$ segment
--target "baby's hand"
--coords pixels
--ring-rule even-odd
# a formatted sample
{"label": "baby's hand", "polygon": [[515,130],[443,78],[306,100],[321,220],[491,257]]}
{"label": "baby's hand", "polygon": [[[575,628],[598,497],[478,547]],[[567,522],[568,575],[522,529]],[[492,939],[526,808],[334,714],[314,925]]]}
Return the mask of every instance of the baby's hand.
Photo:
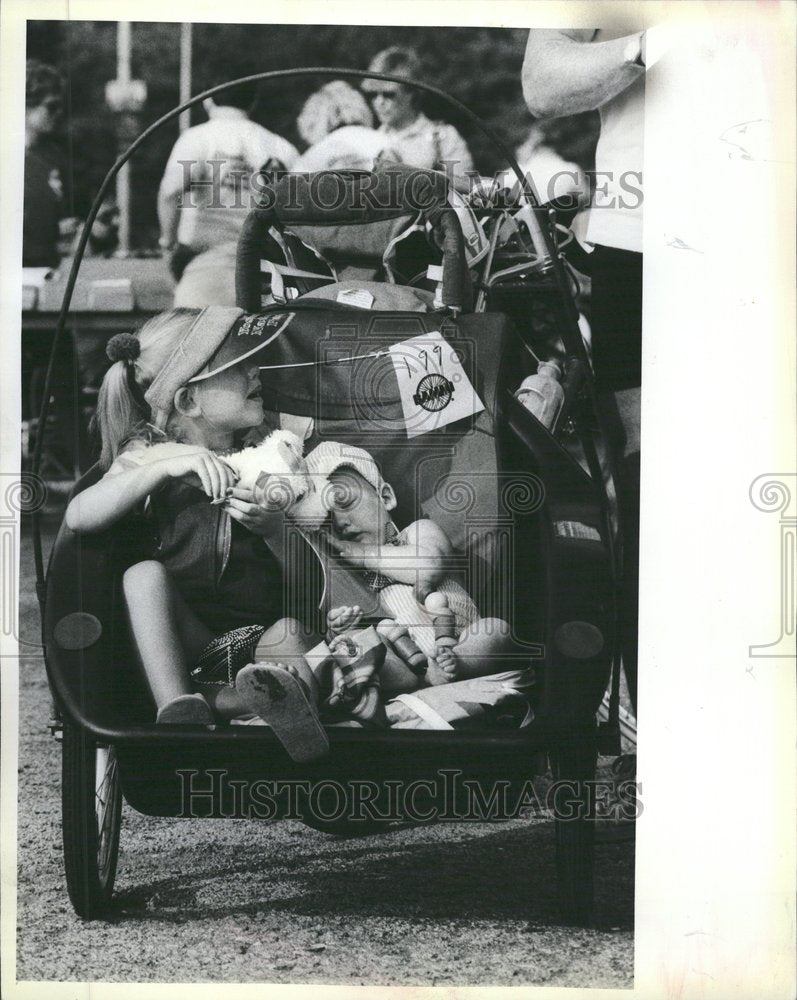
{"label": "baby's hand", "polygon": [[362,619],[362,611],[358,605],[353,606],[344,606],[333,608],[328,612],[327,619],[327,623],[328,635],[331,640],[341,633],[346,631],[350,628],[356,627]]}
{"label": "baby's hand", "polygon": [[224,460],[210,450],[198,447],[197,450],[162,460],[162,469],[166,478],[184,478],[197,477],[205,493],[213,500],[221,500],[237,480],[237,474]]}

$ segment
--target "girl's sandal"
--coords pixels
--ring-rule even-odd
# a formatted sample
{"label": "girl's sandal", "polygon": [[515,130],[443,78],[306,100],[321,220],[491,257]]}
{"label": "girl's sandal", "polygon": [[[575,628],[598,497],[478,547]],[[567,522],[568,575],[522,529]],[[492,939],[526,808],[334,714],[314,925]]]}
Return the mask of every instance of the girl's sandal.
{"label": "girl's sandal", "polygon": [[235,687],[251,711],[261,717],[272,729],[280,742],[294,761],[303,762],[314,760],[324,756],[329,752],[329,741],[305,686],[301,680],[282,667],[271,663],[260,663],[247,665],[239,671],[235,680]]}

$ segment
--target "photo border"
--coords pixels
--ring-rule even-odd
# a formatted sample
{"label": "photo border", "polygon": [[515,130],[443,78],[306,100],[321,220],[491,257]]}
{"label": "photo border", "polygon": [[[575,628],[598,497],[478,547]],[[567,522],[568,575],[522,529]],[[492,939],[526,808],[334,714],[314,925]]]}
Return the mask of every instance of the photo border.
{"label": "photo border", "polygon": [[[746,162],[694,161],[697,171],[716,170],[716,204],[695,206],[711,226],[703,261],[679,255],[662,240],[671,207],[685,189],[665,142],[673,127],[646,131],[642,514],[640,602],[640,730],[637,775],[645,791],[645,810],[636,827],[635,989],[600,991],[604,997],[729,996],[785,997],[794,995],[795,660],[754,656],[749,649],[776,638],[784,587],[779,528],[792,515],[764,511],[751,500],[751,485],[764,475],[793,485],[795,344],[794,6],[718,2],[709,16],[745,20],[773,48],[765,66],[778,148],[768,167],[745,172]],[[152,2],[26,2],[4,0],[0,35],[3,130],[0,158],[3,350],[2,471],[19,468],[18,385],[21,300],[19,269],[22,213],[24,19],[136,20],[283,23],[451,23],[487,26],[596,26],[613,10],[610,3],[540,3],[398,2],[380,10],[361,3],[285,3],[269,5],[239,2],[222,9],[203,0],[173,2],[168,9]],[[77,986],[65,983],[16,983],[16,803],[18,663],[4,636],[2,667],[2,964],[3,996],[73,997]],[[185,993],[185,985],[90,983],[96,997],[173,996]],[[561,988],[445,988],[446,996],[522,994],[565,996]],[[271,995],[351,996],[353,987],[270,986]],[[367,987],[368,997],[423,996],[435,989]],[[677,19],[702,21],[708,10],[698,0],[680,5]],[[673,18],[674,5],[649,2],[644,11],[650,22]],[[741,124],[733,107],[716,106],[717,122],[729,127]],[[259,996],[262,984],[225,985],[225,993]],[[218,995],[219,984],[191,984],[192,995]],[[724,249],[719,235],[739,242]],[[701,176],[700,191],[713,190]]]}

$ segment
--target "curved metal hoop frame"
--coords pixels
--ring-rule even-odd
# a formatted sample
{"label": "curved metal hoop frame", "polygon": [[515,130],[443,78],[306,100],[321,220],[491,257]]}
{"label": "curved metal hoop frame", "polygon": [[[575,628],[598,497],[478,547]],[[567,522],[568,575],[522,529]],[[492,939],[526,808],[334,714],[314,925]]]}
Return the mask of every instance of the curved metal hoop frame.
{"label": "curved metal hoop frame", "polygon": [[[139,148],[160,128],[203,100],[238,84],[303,76],[364,79],[374,79],[407,85],[442,99],[482,132],[503,155],[515,174],[525,197],[533,208],[539,208],[539,200],[529,177],[524,174],[513,154],[495,132],[478,116],[458,100],[432,85],[392,75],[342,68],[308,67],[263,72],[239,78],[203,91],[165,114],[145,129],[141,134],[117,159],[106,175],[88,213],[69,273],[53,339],[43,390],[43,399],[38,426],[42,430],[37,436],[33,459],[32,471],[37,476],[41,463],[44,433],[49,407],[49,396],[58,344],[62,338],[78,274],[94,222],[111,184],[122,167]],[[541,230],[551,262],[551,275],[554,279],[567,322],[562,334],[568,348],[581,355],[584,349],[578,329],[578,313],[569,290],[566,272],[547,228],[543,226]],[[44,590],[44,572],[39,513],[34,511],[32,520],[34,557],[37,582],[37,595],[43,612]]]}

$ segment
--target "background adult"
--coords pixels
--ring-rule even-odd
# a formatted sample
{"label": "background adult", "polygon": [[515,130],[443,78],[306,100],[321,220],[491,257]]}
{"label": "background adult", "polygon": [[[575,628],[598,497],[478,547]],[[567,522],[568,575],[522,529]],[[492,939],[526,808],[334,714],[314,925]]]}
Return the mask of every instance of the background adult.
{"label": "background adult", "polygon": [[[461,175],[473,170],[473,162],[467,144],[452,124],[430,120],[420,109],[417,102],[419,92],[401,84],[378,80],[364,80],[363,87],[379,122],[379,130],[385,138],[385,145],[395,152],[402,162],[419,168],[445,170],[450,175]],[[393,46],[379,52],[370,62],[369,71],[393,75],[416,81],[424,79],[423,67],[417,55],[412,49]]]}
{"label": "background adult", "polygon": [[310,146],[296,161],[293,169],[299,172],[310,172],[329,169],[361,169],[370,170],[385,145],[385,137],[373,128],[374,119],[367,102],[361,93],[342,80],[333,80],[308,98],[297,119],[297,129],[301,137]]}
{"label": "background adult", "polygon": [[591,315],[592,347],[596,383],[606,414],[618,460],[618,502],[624,526],[621,608],[622,657],[630,694],[636,708],[638,613],[641,337],[642,329],[642,173],[644,122],[645,36],[638,6],[619,10],[610,27],[600,29],[530,30],[522,72],[523,93],[530,111],[537,117],[547,118],[599,109],[601,129],[595,156],[596,183],[586,237],[595,248],[590,255],[592,283]]}
{"label": "background adult", "polygon": [[264,171],[290,169],[296,160],[297,150],[290,142],[250,120],[248,113],[256,98],[256,84],[240,84],[202,102],[210,120],[185,131],[176,142],[166,166],[158,194],[158,211],[161,249],[171,252],[171,270],[178,283],[175,295],[175,306],[235,305],[234,275],[235,246],[252,201],[257,176]]}
{"label": "background adult", "polygon": [[[60,74],[50,66],[36,59],[28,59],[26,66],[25,154],[22,263],[25,268],[57,268],[60,262],[59,241],[59,225],[65,214],[62,157],[59,135],[62,126],[64,82]],[[75,361],[71,336],[62,338],[54,369],[51,390],[53,398],[54,433],[49,441],[42,468],[50,478],[70,477],[75,469],[86,464],[86,429],[78,409],[74,406]],[[36,332],[23,337],[21,356],[22,420],[29,431],[33,428],[41,406],[44,380],[51,344],[50,335]]]}
{"label": "background adult", "polygon": [[58,136],[63,117],[63,79],[55,69],[35,59],[29,59],[26,65],[25,160],[23,229],[23,267],[57,267],[60,259],[58,249],[59,223],[63,215],[64,196],[60,150]]}

